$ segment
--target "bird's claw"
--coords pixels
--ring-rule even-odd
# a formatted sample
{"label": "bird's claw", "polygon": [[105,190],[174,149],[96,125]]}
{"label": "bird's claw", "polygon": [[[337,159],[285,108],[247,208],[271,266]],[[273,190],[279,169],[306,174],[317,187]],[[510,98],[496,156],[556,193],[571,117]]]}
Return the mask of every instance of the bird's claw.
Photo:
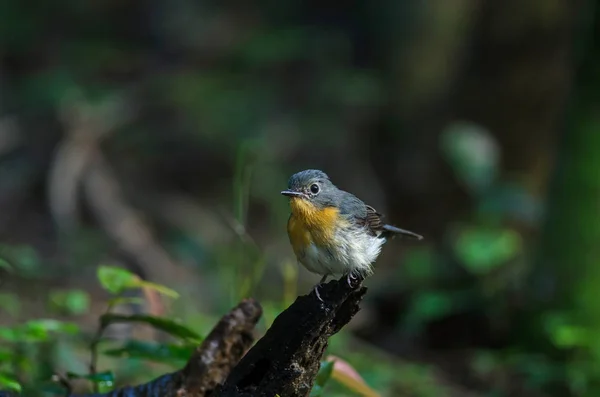
{"label": "bird's claw", "polygon": [[323,303],[325,303],[323,299],[321,297],[319,292],[319,288],[321,285],[321,283],[320,283],[316,285],[315,286],[313,289],[318,300],[322,302]]}
{"label": "bird's claw", "polygon": [[356,288],[354,282],[358,280],[358,276],[356,276],[353,272],[349,272],[346,279],[347,280],[347,284],[352,288]]}

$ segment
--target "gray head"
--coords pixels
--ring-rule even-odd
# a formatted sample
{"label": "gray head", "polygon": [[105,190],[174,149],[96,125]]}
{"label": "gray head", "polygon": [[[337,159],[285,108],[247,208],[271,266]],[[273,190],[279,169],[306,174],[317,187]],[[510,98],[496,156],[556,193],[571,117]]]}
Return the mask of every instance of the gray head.
{"label": "gray head", "polygon": [[319,208],[322,208],[336,205],[340,198],[342,192],[331,182],[327,174],[319,170],[309,169],[297,173],[291,176],[288,182],[288,189],[280,193],[291,198],[297,198],[306,200]]}

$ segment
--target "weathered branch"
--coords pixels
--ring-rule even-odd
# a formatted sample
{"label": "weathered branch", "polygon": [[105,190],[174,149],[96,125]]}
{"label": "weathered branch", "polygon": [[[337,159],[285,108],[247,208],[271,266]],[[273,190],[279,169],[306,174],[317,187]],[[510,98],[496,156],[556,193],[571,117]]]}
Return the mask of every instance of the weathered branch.
{"label": "weathered branch", "polygon": [[325,303],[319,301],[314,293],[299,297],[288,309],[278,316],[264,337],[250,350],[233,370],[222,387],[217,390],[215,396],[224,397],[254,397],[267,396],[304,397],[309,395],[319,368],[321,359],[328,343],[328,338],[339,331],[359,311],[359,304],[366,291],[364,287],[357,289],[349,287],[345,277],[338,281],[333,281],[321,287],[319,291]]}
{"label": "weathered branch", "polygon": [[[124,388],[105,394],[90,394],[70,397],[200,397],[204,396],[221,397],[255,397],[266,396],[305,397],[309,395],[318,372],[323,354],[328,344],[328,339],[346,325],[359,310],[359,305],[366,291],[365,287],[355,288],[348,285],[345,278],[322,285],[319,290],[324,302],[319,301],[314,292],[297,298],[293,304],[276,318],[273,324],[262,339],[246,353],[253,342],[253,330],[262,313],[260,305],[253,299],[244,300],[220,321],[194,353],[183,370],[162,376],[146,384]],[[9,396],[0,392],[0,397]]]}

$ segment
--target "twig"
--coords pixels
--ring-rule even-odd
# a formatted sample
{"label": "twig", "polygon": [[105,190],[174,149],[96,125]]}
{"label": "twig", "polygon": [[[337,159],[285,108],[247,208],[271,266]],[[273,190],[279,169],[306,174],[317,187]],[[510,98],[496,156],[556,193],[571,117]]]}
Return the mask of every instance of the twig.
{"label": "twig", "polygon": [[59,373],[55,373],[52,377],[52,381],[61,385],[65,388],[65,396],[67,397],[71,395],[72,391],[72,386],[70,380],[68,379],[63,375]]}
{"label": "twig", "polygon": [[[99,325],[93,338],[90,344],[90,356],[89,373],[93,376],[97,374],[98,347],[98,343],[99,344],[106,329],[106,325],[103,321],[101,316],[99,320]],[[104,314],[110,313],[114,305],[109,304]],[[97,382],[92,382],[93,386],[94,392],[98,392],[98,387]]]}

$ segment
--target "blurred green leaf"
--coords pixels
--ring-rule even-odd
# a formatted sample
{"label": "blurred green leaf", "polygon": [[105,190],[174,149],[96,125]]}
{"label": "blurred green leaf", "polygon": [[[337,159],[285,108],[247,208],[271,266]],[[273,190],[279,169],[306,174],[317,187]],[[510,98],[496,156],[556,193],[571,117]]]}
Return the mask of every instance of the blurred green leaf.
{"label": "blurred green leaf", "polygon": [[19,312],[20,308],[20,302],[18,298],[15,294],[11,293],[0,293],[0,309],[5,311],[12,316],[16,316]]}
{"label": "blurred green leaf", "polygon": [[79,374],[71,372],[66,372],[66,377],[69,379],[84,379],[89,380],[95,382],[114,382],[114,374],[110,371],[107,371],[94,374]]}
{"label": "blurred green leaf", "polygon": [[5,259],[1,257],[0,258],[0,269],[3,269],[8,271],[11,272],[13,271],[13,268],[9,262]]}
{"label": "blurred green leaf", "polygon": [[334,361],[322,361],[320,364],[320,368],[316,377],[315,382],[310,394],[310,397],[319,397],[323,396],[324,387],[331,377],[333,372],[334,365]]}
{"label": "blurred green leaf", "polygon": [[165,286],[147,281],[142,280],[138,280],[140,281],[137,281],[137,285],[135,287],[145,288],[156,291],[157,292],[163,295],[168,296],[172,298],[178,298],[179,294],[175,291]]}
{"label": "blurred green leaf", "polygon": [[141,359],[164,363],[173,364],[177,365],[188,360],[197,346],[193,344],[182,345],[168,344],[162,344],[151,342],[135,340],[129,340],[122,346],[118,348],[108,349],[102,352],[106,355],[114,357],[123,357]]}
{"label": "blurred green leaf", "polygon": [[51,334],[54,333],[77,334],[79,331],[79,327],[75,324],[52,319],[39,319],[37,320],[31,320],[25,323],[12,328],[8,327],[0,327],[0,339],[11,342],[39,342],[48,340]]}
{"label": "blurred green leaf", "polygon": [[106,371],[101,373],[80,375],[75,373],[69,372],[66,375],[68,379],[85,379],[90,381],[97,385],[98,392],[105,393],[110,391],[115,387],[115,382],[114,375],[112,371]]}
{"label": "blurred green leaf", "polygon": [[21,392],[22,389],[20,384],[12,375],[0,373],[0,390],[5,389]]}
{"label": "blurred green leaf", "polygon": [[522,241],[520,235],[514,231],[509,229],[494,229],[472,228],[462,231],[456,241],[454,248],[458,257],[469,271],[479,275],[487,273],[510,260],[515,258],[522,250]]}
{"label": "blurred green leaf", "polygon": [[556,347],[563,348],[589,347],[591,346],[587,346],[590,342],[594,344],[596,340],[595,333],[588,328],[576,324],[566,315],[557,313],[547,316],[544,322],[544,327],[552,342]]}
{"label": "blurred green leaf", "polygon": [[479,202],[477,206],[477,211],[487,216],[492,215],[501,218],[509,217],[516,219],[520,222],[526,222],[532,225],[537,225],[542,215],[542,204],[539,199],[527,190],[526,186],[513,183],[501,182],[489,189]]}
{"label": "blurred green leaf", "polygon": [[363,106],[367,105],[374,106],[378,104],[382,99],[380,81],[374,76],[365,72],[359,72],[355,70],[344,70],[334,69],[319,88],[324,96],[333,100],[333,101],[351,106]]}
{"label": "blurred green leaf", "polygon": [[49,299],[53,309],[66,312],[66,313],[76,315],[85,313],[89,309],[90,301],[89,295],[86,291],[80,290],[74,290],[66,291],[58,290],[56,291],[51,291]]}
{"label": "blurred green leaf", "polygon": [[407,283],[413,285],[416,283],[425,283],[432,280],[436,277],[435,266],[436,253],[432,246],[425,246],[412,249],[406,253],[403,266],[397,267],[406,275]]}
{"label": "blurred green leaf", "polygon": [[18,334],[16,330],[8,327],[0,327],[0,339],[11,342],[13,342],[17,340],[17,334]]}
{"label": "blurred green leaf", "polygon": [[52,333],[78,334],[80,328],[75,324],[52,319],[38,319],[29,321],[18,327],[21,333],[19,336],[19,340],[26,341],[47,341]]}
{"label": "blurred green leaf", "polygon": [[250,65],[255,67],[284,61],[304,56],[308,37],[306,29],[288,29],[276,31],[270,30],[256,34],[239,46],[237,50],[238,56]]}
{"label": "blurred green leaf", "polygon": [[491,375],[494,371],[500,367],[499,361],[493,353],[485,351],[476,352],[470,363],[470,366],[474,372],[478,375],[483,377]]}
{"label": "blurred green leaf", "polygon": [[111,266],[100,266],[97,272],[97,276],[102,286],[109,292],[113,294],[119,294],[128,289],[145,288],[153,290],[167,296],[175,298],[179,297],[179,294],[175,291],[165,286],[143,280],[141,278],[125,269]]}
{"label": "blurred green leaf", "polygon": [[32,108],[38,109],[56,107],[70,92],[78,87],[74,80],[72,72],[66,67],[56,67],[45,69],[25,79],[20,91],[22,101]]}
{"label": "blurred green leaf", "polygon": [[97,272],[97,276],[104,289],[113,294],[119,294],[137,284],[138,276],[122,268],[110,266],[99,266]]}
{"label": "blurred green leaf", "polygon": [[141,323],[149,325],[156,329],[163,331],[177,337],[197,343],[199,343],[203,338],[194,331],[187,327],[178,323],[173,320],[165,318],[146,315],[123,315],[111,313],[108,313],[101,316],[101,323],[104,328],[111,324],[116,323]]}
{"label": "blurred green leaf", "polygon": [[40,272],[39,271],[41,265],[41,261],[35,249],[26,245],[0,245],[0,251],[3,255],[2,263],[0,267],[5,268],[10,271],[16,271],[25,276],[38,276]]}
{"label": "blurred green leaf", "polygon": [[422,291],[417,293],[413,300],[411,305],[410,314],[418,318],[422,321],[426,321],[439,318],[451,312],[453,307],[452,301],[447,293],[436,291]]}
{"label": "blurred green leaf", "polygon": [[13,351],[5,347],[0,347],[0,363],[6,363],[13,358],[14,355]]}
{"label": "blurred green leaf", "polygon": [[481,194],[495,183],[500,157],[499,147],[491,133],[482,127],[473,123],[463,122],[458,122],[448,126],[441,136],[441,142],[442,152],[460,180],[475,194]]}
{"label": "blurred green leaf", "polygon": [[143,298],[139,297],[131,297],[119,296],[117,297],[112,298],[108,301],[108,305],[112,307],[125,304],[142,304],[146,301]]}

